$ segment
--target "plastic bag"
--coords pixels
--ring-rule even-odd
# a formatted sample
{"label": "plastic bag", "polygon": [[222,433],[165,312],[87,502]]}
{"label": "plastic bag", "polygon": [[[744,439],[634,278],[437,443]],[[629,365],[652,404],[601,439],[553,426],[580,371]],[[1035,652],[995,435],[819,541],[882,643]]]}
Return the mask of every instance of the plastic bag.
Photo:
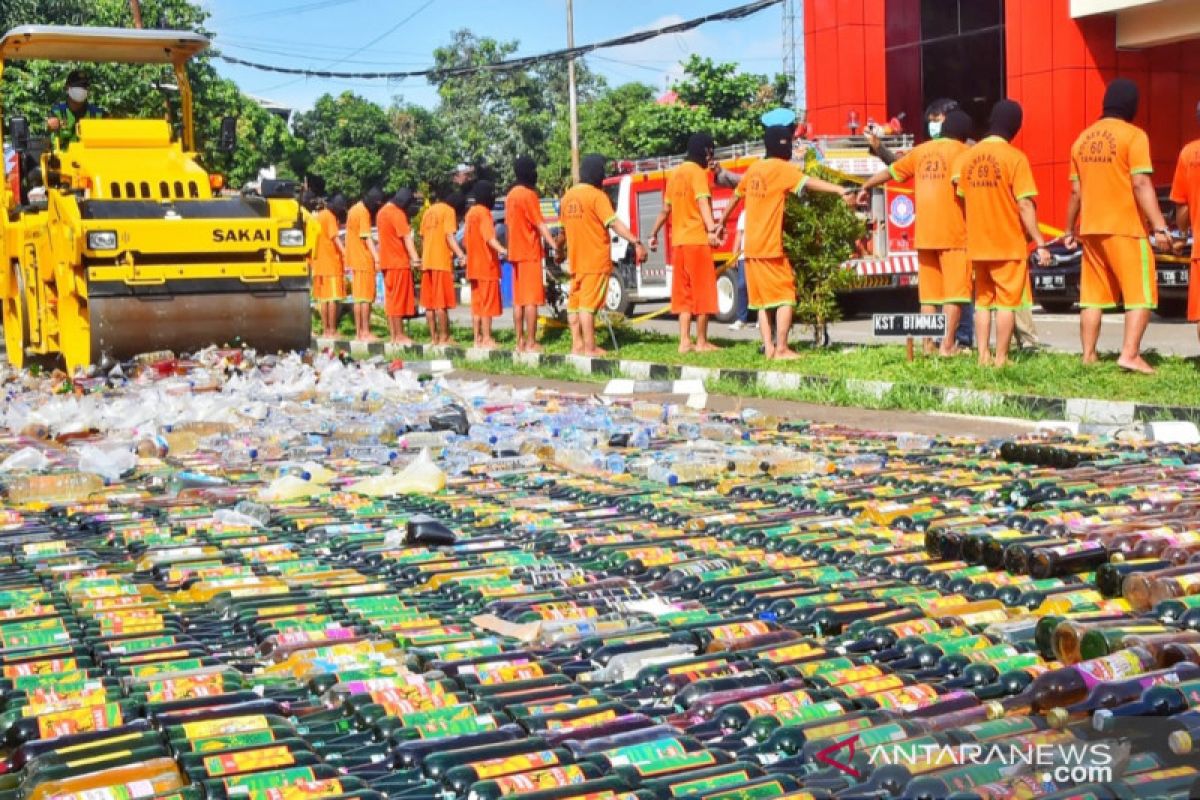
{"label": "plastic bag", "polygon": [[25,447],[9,456],[0,463],[0,472],[24,471],[29,472],[41,472],[49,467],[50,461],[42,451],[32,447]]}
{"label": "plastic bag", "polygon": [[118,481],[123,475],[133,471],[138,462],[137,456],[130,450],[117,448],[105,449],[89,445],[80,449],[78,467],[79,471],[98,475],[110,482]]}
{"label": "plastic bag", "polygon": [[415,493],[434,494],[445,488],[447,475],[433,462],[428,449],[423,449],[418,456],[401,471],[384,473],[361,480],[349,486],[348,491],[365,496],[378,497]]}

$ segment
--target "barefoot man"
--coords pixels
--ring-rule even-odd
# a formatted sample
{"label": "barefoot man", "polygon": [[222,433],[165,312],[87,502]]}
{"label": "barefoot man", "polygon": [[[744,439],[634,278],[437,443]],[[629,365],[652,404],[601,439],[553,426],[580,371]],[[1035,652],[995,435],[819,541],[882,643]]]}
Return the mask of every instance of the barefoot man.
{"label": "barefoot man", "polygon": [[374,342],[375,338],[370,331],[371,306],[375,302],[376,274],[379,270],[379,253],[372,234],[372,219],[383,204],[383,195],[380,189],[372,188],[365,193],[362,200],[351,207],[348,213],[345,238],[346,263],[351,272],[354,315],[357,341]]}
{"label": "barefoot man", "polygon": [[746,219],[745,252],[747,289],[750,308],[757,309],[765,356],[769,359],[790,360],[800,356],[789,348],[788,339],[797,298],[794,271],[783,250],[783,221],[787,197],[792,194],[800,194],[806,190],[836,194],[850,200],[840,186],[806,175],[801,168],[791,162],[795,124],[774,125],[766,129],[764,137],[766,156],[750,165],[735,192],[735,198],[722,217],[722,229],[725,220],[732,219],[744,198]]}
{"label": "barefoot man", "polygon": [[[716,236],[719,229],[713,218],[709,174],[709,168],[714,156],[715,144],[709,133],[693,133],[688,140],[686,161],[673,171],[666,185],[663,208],[656,221],[649,240],[650,250],[657,250],[659,232],[669,219],[671,223],[671,253],[672,273],[671,312],[678,315],[680,332],[679,353],[719,350],[707,339],[709,317],[718,312],[715,267],[711,248],[720,241]],[[690,328],[693,316],[696,320],[696,343],[692,345]]]}
{"label": "barefoot man", "polygon": [[[975,318],[979,365],[1005,366],[1015,326],[1016,311],[1032,306],[1027,238],[1036,244],[1039,263],[1049,265],[1051,258],[1039,229],[1035,201],[1037,191],[1029,161],[1024,153],[1009,143],[1021,129],[1023,114],[1020,104],[1002,99],[993,108],[990,119],[989,135],[959,157],[952,174],[964,203],[967,228],[967,254],[974,267],[977,314]],[[991,315],[994,310],[996,318],[996,353],[994,361],[990,351]]]}
{"label": "barefoot man", "polygon": [[568,304],[568,317],[572,339],[572,354],[598,356],[606,354],[595,342],[595,315],[604,303],[612,267],[609,230],[635,247],[635,259],[639,263],[645,260],[646,252],[643,245],[617,216],[607,195],[602,189],[606,160],[603,155],[591,154],[582,159],[580,167],[580,183],[568,190],[562,199],[560,215],[566,237],[571,276]]}
{"label": "barefoot man", "polygon": [[[915,241],[918,258],[918,288],[922,314],[933,314],[939,305],[946,318],[946,332],[939,349],[939,355],[950,356],[956,354],[955,335],[964,306],[972,302],[971,270],[966,251],[966,227],[962,209],[951,180],[951,168],[967,147],[965,143],[971,131],[971,117],[956,107],[936,125],[929,123],[932,139],[920,145],[866,181],[857,199],[860,205],[868,201],[870,190],[891,180],[903,182],[913,179],[917,212]],[[933,340],[925,339],[925,353],[931,355]]]}
{"label": "barefoot man", "polygon": [[536,340],[538,307],[545,302],[545,289],[543,279],[543,240],[550,249],[552,257],[556,256],[553,238],[543,219],[537,188],[538,175],[536,163],[529,156],[520,156],[515,160],[514,169],[516,183],[506,197],[505,213],[508,230],[508,253],[514,272],[514,287],[513,310],[517,352],[539,352],[541,348]]}
{"label": "barefoot man", "polygon": [[1171,237],[1158,203],[1151,175],[1153,170],[1147,133],[1131,123],[1138,110],[1139,96],[1137,85],[1120,77],[1109,84],[1105,95],[1102,118],[1084,131],[1076,141],[1071,154],[1073,190],[1069,200],[1065,244],[1072,249],[1082,242],[1083,254],[1080,284],[1080,324],[1084,363],[1094,363],[1104,310],[1124,304],[1125,328],[1118,364],[1125,369],[1151,375],[1155,370],[1141,357],[1141,343],[1158,299],[1157,275],[1144,221],[1151,223],[1155,245],[1166,252],[1171,246]]}

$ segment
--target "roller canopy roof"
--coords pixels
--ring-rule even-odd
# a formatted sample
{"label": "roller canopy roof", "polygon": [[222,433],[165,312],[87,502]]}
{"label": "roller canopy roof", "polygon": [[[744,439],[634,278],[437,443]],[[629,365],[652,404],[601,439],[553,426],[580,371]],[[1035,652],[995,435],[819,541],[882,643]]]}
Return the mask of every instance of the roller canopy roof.
{"label": "roller canopy roof", "polygon": [[173,63],[191,58],[206,49],[210,43],[204,36],[190,31],[36,25],[27,25],[11,29],[0,40],[0,60],[36,60],[123,63]]}

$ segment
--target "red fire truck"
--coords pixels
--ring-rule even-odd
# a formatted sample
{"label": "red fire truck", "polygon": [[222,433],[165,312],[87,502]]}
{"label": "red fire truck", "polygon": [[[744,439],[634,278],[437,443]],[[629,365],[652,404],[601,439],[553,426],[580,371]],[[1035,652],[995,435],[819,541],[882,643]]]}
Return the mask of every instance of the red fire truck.
{"label": "red fire truck", "polygon": [[[917,262],[911,243],[916,212],[910,193],[890,187],[876,192],[871,204],[870,235],[859,256],[844,265],[858,274],[855,286],[842,297],[843,309],[849,314],[874,308],[891,311],[916,310]],[[672,275],[669,225],[659,237],[665,242],[640,265],[634,263],[632,248],[618,237],[612,236],[612,258],[614,266],[606,302],[608,310],[629,316],[639,303],[664,302],[670,299]],[[645,241],[663,205],[663,193],[670,170],[683,161],[682,156],[621,163],[620,174],[604,181],[619,217]],[[884,166],[870,154],[864,137],[844,137],[836,139],[819,139],[803,144],[816,148],[819,158],[829,167],[856,177],[869,177]],[[719,148],[717,158],[725,169],[739,174],[764,154],[761,144]],[[735,263],[718,276],[719,322],[734,320],[738,267]],[[727,229],[727,237],[715,253],[719,267],[733,260],[734,218]],[[719,216],[732,200],[732,188],[715,186],[712,205]],[[885,143],[900,152],[912,147],[912,137],[896,136]]]}

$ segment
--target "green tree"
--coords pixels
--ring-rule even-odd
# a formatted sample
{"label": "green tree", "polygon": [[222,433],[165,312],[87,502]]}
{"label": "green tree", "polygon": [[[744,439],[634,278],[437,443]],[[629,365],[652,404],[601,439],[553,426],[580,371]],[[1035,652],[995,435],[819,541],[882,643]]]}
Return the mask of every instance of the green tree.
{"label": "green tree", "polygon": [[[856,243],[866,235],[865,225],[838,196],[824,193],[806,193],[802,199],[792,194],[787,201],[784,218],[784,250],[795,271],[797,291],[796,321],[813,327],[815,341],[819,346],[828,342],[827,325],[840,318],[840,308],[837,302],[837,293],[853,286],[856,275],[841,265],[854,255]],[[836,183],[839,176],[810,160],[805,168],[806,174]]]}
{"label": "green tree", "polygon": [[372,186],[383,186],[397,162],[401,149],[399,137],[392,128],[387,112],[379,105],[348,91],[336,97],[327,94],[319,98],[311,111],[297,115],[293,122],[294,134],[305,143],[304,158],[307,163],[293,163],[293,167],[323,177],[327,192],[342,191],[355,198]]}
{"label": "green tree", "polygon": [[764,75],[739,72],[735,64],[717,62],[693,54],[684,64],[684,75],[672,86],[679,100],[672,104],[642,103],[628,119],[628,154],[632,156],[658,156],[683,152],[690,133],[700,130],[709,132],[719,146],[754,140],[761,135],[761,113],[781,103],[783,84],[778,80],[772,82]]}
{"label": "green tree", "polygon": [[[654,93],[652,87],[639,83],[628,83],[616,87],[603,89],[589,102],[579,105],[579,133],[581,153],[596,152],[613,157],[621,157],[637,152],[631,137],[631,119],[638,110],[654,103]],[[568,111],[564,104],[557,117],[548,144],[545,164],[539,176],[546,191],[557,193],[570,179],[570,144]]]}
{"label": "green tree", "polygon": [[[227,172],[231,185],[254,179],[259,169],[285,161],[294,144],[285,123],[244,96],[233,82],[219,77],[207,53],[193,60],[186,69],[194,91],[194,107],[200,159],[210,168]],[[179,99],[172,70],[166,65],[84,64],[92,77],[92,99],[114,117],[164,117],[179,121]],[[23,24],[60,24],[94,26],[133,27],[128,0],[3,0],[0,4],[0,28],[6,29]],[[77,64],[34,61],[13,63],[6,69],[0,92],[6,114],[27,116],[36,133],[52,104],[62,99],[65,77]],[[183,29],[211,35],[203,26],[208,14],[200,6],[187,0],[141,0],[143,22],[146,28]],[[217,150],[219,124],[224,115],[238,118],[240,148],[232,157]]]}

